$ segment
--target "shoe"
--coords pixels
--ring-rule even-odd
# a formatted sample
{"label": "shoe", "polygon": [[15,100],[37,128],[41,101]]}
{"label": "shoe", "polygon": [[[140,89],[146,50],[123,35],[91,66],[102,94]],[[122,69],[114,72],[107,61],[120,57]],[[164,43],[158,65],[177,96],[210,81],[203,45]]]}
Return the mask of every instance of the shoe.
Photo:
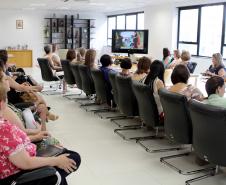
{"label": "shoe", "polygon": [[202,159],[197,156],[196,155],[195,162],[196,164],[200,166],[204,166],[209,164],[209,162]]}
{"label": "shoe", "polygon": [[57,115],[55,115],[51,113],[50,112],[47,116],[47,119],[50,120],[54,121],[58,119],[60,117]]}

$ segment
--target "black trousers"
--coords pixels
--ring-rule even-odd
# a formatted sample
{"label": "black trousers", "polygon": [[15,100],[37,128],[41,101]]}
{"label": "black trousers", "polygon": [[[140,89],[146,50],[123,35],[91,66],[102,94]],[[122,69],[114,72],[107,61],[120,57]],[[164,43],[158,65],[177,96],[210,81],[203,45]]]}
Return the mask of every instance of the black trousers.
{"label": "black trousers", "polygon": [[[25,183],[22,185],[45,185],[43,184],[50,185],[55,185],[58,179],[56,175],[48,177],[38,180],[33,181],[31,182]],[[0,184],[3,185],[11,185],[12,182],[16,179],[23,174],[27,172],[28,171],[22,171],[18,173],[1,180],[0,179]],[[78,169],[81,163],[81,159],[80,155],[76,152],[68,150],[65,150],[64,154],[71,154],[68,157],[76,162],[77,169],[76,170]],[[56,167],[55,167],[56,169],[59,173],[61,177],[61,184],[59,185],[67,185],[66,177],[70,174],[68,173],[63,170]]]}

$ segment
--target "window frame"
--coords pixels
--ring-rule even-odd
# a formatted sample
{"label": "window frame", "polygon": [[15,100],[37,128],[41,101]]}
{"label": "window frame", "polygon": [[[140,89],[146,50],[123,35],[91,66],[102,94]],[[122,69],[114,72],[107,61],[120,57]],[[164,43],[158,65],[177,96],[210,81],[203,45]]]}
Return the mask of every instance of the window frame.
{"label": "window frame", "polygon": [[[216,3],[206,4],[190,6],[182,7],[178,7],[178,18],[177,35],[177,49],[179,49],[179,44],[193,44],[197,45],[197,50],[196,55],[192,55],[195,56],[200,57],[204,57],[211,58],[208,56],[203,56],[199,54],[200,46],[201,22],[202,8],[204,7],[211,6],[222,5],[224,6],[223,11],[223,17],[222,32],[221,41],[220,52],[223,56],[223,48],[226,47],[226,43],[224,43],[225,37],[225,30],[226,22],[225,24],[226,18],[226,3],[224,2],[219,2],[221,3]],[[189,10],[190,9],[198,9],[198,19],[197,36],[197,41],[195,42],[191,42],[181,41],[179,40],[180,32],[180,19],[181,11],[185,10]]]}
{"label": "window frame", "polygon": [[[138,12],[124,13],[120,14],[108,15],[107,18],[107,41],[113,39],[109,37],[108,38],[109,30],[109,18],[114,17],[115,17],[116,20],[115,25],[115,29],[117,29],[117,16],[125,16],[125,30],[127,29],[126,24],[127,26],[127,21],[126,17],[128,16],[135,15],[136,17],[136,29],[138,29],[138,14],[139,14],[143,13],[144,15],[144,11],[140,11]],[[107,46],[111,46],[109,45],[107,44]]]}

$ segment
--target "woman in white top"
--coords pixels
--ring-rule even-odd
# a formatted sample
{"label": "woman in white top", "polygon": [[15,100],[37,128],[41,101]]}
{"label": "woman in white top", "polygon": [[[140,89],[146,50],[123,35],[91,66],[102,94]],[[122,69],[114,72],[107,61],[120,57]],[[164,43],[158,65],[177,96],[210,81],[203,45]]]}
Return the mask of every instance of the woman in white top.
{"label": "woman in white top", "polygon": [[163,117],[163,109],[161,104],[160,99],[158,92],[158,91],[160,88],[164,88],[164,74],[165,70],[164,66],[162,62],[158,60],[153,61],[150,66],[150,71],[146,78],[146,79],[144,83],[149,86],[150,86],[152,92],[155,99],[155,100],[157,107],[160,118],[161,120]]}

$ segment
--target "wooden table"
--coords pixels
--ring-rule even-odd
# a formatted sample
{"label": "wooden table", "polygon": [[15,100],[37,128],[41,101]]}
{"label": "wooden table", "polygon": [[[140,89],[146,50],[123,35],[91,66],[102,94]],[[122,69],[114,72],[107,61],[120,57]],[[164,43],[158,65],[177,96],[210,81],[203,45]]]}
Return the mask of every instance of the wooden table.
{"label": "wooden table", "polygon": [[14,64],[18,67],[32,67],[32,50],[7,50],[9,56],[8,63],[10,64]]}

